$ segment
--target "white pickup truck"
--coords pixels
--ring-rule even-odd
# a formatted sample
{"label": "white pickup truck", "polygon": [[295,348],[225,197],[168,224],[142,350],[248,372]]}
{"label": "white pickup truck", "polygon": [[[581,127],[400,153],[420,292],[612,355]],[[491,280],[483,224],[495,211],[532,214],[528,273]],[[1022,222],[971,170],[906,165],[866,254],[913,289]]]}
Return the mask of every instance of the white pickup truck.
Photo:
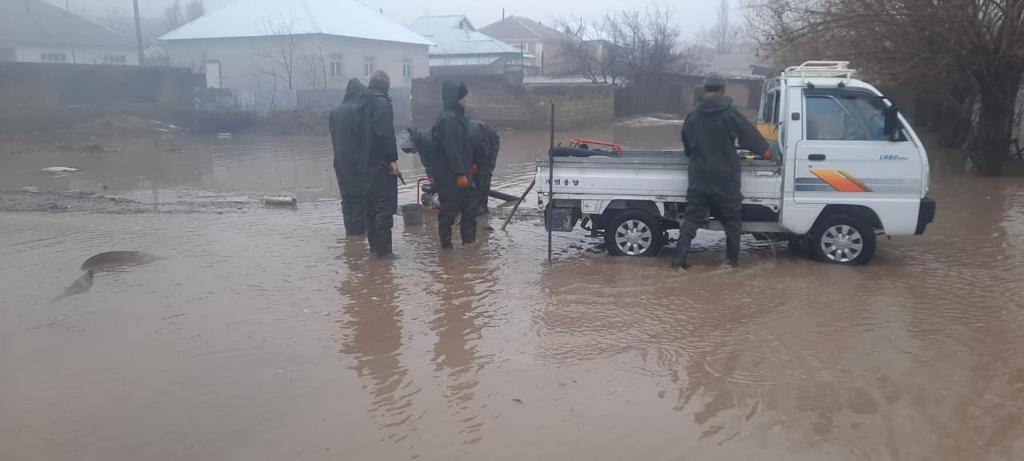
{"label": "white pickup truck", "polygon": [[[765,81],[757,127],[769,140],[776,155],[769,161],[741,153],[744,231],[760,237],[789,241],[822,262],[849,265],[865,264],[874,257],[877,235],[921,235],[934,216],[936,203],[927,196],[929,185],[929,165],[925,148],[910,125],[877,89],[857,78],[846,62],[817,61],[786,69],[780,76]],[[547,225],[554,231],[570,231],[579,223],[596,235],[603,233],[608,250],[612,255],[655,256],[668,239],[667,230],[678,228],[686,202],[688,159],[680,149],[631,151],[579,157],[579,149],[556,149],[553,158],[537,161],[538,204],[545,212]],[[721,228],[711,219],[708,228]]]}

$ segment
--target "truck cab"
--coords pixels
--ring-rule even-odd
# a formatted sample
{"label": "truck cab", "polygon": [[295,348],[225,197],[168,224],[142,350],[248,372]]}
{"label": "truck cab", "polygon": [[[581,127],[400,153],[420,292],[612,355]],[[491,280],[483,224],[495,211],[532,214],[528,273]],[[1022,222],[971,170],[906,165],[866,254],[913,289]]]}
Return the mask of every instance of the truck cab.
{"label": "truck cab", "polygon": [[[928,198],[929,165],[924,145],[896,107],[876,88],[856,78],[856,72],[842,61],[814,61],[790,68],[765,82],[757,122],[758,128],[777,154],[769,161],[741,153],[741,171],[744,199],[744,231],[769,238],[788,239],[822,262],[849,265],[866,264],[874,256],[878,235],[920,235],[934,218],[935,202]],[[555,184],[548,185],[547,161],[538,162],[539,204],[549,210],[547,222],[563,230],[578,221],[590,222],[592,232],[603,233],[610,252],[617,255],[654,256],[667,239],[665,231],[678,227],[686,202],[687,157],[677,148],[658,152],[625,150],[618,158],[553,159]]]}

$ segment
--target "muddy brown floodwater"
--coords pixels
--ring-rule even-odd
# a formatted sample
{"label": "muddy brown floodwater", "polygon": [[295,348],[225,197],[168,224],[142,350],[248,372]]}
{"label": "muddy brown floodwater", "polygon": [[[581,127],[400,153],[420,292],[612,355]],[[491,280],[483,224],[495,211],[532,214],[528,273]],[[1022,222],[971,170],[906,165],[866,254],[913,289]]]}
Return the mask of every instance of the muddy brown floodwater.
{"label": "muddy brown floodwater", "polygon": [[[78,153],[0,149],[0,190],[101,191],[144,203],[130,214],[117,209],[63,212],[0,212],[0,460],[385,460],[520,459],[1024,460],[1024,186],[1019,179],[981,179],[964,172],[956,161],[933,160],[933,195],[940,205],[937,220],[923,237],[884,240],[873,264],[860,268],[830,267],[747,242],[740,271],[720,270],[720,251],[696,253],[691,272],[670,272],[667,258],[609,258],[583,232],[556,235],[554,265],[544,263],[546,241],[533,201],[507,232],[486,231],[477,245],[440,254],[431,217],[423,228],[396,227],[396,262],[368,259],[364,242],[345,238],[325,138],[272,138],[238,135],[235,139],[183,138],[178,153],[136,141],[114,152]],[[529,183],[534,156],[545,151],[546,133],[505,132],[496,188],[518,194]],[[80,276],[84,259],[110,250],[136,250],[157,256],[148,264],[96,273],[90,290],[51,301]],[[582,131],[643,147],[674,143],[678,126]],[[202,200],[242,201],[281,191],[300,197],[299,209],[188,207]],[[84,170],[58,178],[34,173],[52,165]],[[701,233],[701,249],[720,246],[721,234]],[[402,168],[413,178],[419,164],[403,155]],[[415,200],[411,185],[400,192],[402,204]],[[490,225],[498,227],[505,210],[496,208]],[[168,212],[155,203],[185,203]]]}

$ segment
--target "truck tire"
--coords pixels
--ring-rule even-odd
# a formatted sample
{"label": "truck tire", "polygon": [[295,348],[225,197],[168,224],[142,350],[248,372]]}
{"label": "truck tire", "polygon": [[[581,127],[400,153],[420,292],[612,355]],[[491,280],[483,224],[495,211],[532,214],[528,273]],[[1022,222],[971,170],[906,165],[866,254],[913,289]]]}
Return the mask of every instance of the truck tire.
{"label": "truck tire", "polygon": [[821,262],[840,265],[865,265],[875,256],[877,241],[874,228],[858,217],[844,214],[837,214],[825,218],[812,229],[811,235],[812,239],[810,251],[813,258]]}
{"label": "truck tire", "polygon": [[664,244],[664,232],[661,227],[658,219],[646,212],[634,209],[627,209],[613,215],[605,227],[605,240],[609,253],[614,256],[656,256]]}

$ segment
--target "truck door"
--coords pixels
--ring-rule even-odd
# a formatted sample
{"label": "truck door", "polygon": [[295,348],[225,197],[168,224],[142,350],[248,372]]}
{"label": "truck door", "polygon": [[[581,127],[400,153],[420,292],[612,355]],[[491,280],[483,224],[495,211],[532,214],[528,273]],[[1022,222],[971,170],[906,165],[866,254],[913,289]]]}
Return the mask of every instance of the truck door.
{"label": "truck door", "polygon": [[[829,204],[854,204],[881,199],[889,204],[873,203],[879,206],[899,205],[892,199],[907,199],[907,209],[916,215],[922,189],[923,173],[922,160],[917,148],[905,128],[900,130],[894,142],[884,134],[884,110],[887,105],[879,96],[865,89],[849,88],[832,89],[804,89],[803,127],[804,135],[797,145],[795,152],[794,201],[798,203]],[[875,209],[877,214],[882,215],[884,211]]]}

